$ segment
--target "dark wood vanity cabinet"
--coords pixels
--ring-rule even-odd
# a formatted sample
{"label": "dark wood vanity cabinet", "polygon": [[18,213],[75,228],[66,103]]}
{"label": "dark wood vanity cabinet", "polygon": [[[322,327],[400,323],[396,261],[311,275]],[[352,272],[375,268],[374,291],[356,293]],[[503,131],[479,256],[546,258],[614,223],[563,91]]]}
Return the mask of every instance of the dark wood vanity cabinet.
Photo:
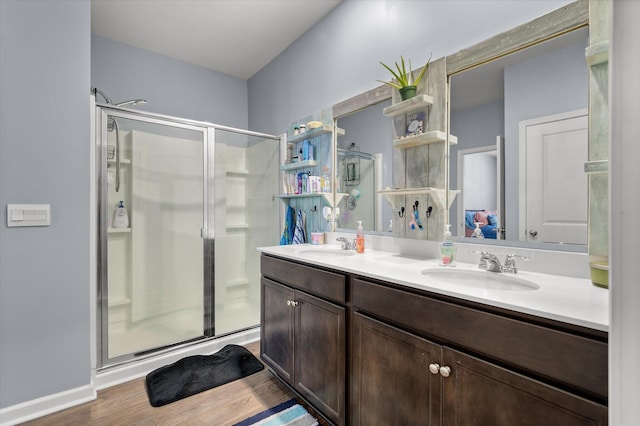
{"label": "dark wood vanity cabinet", "polygon": [[[351,417],[353,425],[559,425],[605,425],[607,421],[607,407],[582,395],[603,391],[606,400],[606,372],[603,385],[595,385],[584,376],[601,376],[602,369],[607,370],[606,344],[579,336],[526,323],[511,324],[512,319],[358,279],[353,279],[352,287],[353,323],[351,373]],[[565,370],[557,387],[548,382],[558,382],[558,377],[552,375],[547,382],[541,371]],[[513,327],[521,334],[511,334]],[[571,353],[567,349],[582,349]],[[559,363],[550,367],[545,363]],[[570,358],[571,365],[564,364]]]}
{"label": "dark wood vanity cabinet", "polygon": [[460,425],[607,425],[607,333],[448,297],[263,255],[262,260],[262,303],[261,356],[274,372],[334,423],[340,425]]}
{"label": "dark wood vanity cabinet", "polygon": [[346,311],[344,305],[345,295],[345,276],[273,258],[262,256],[262,267],[261,358],[272,370],[334,423],[340,425],[345,424],[346,386],[345,368],[346,364]]}

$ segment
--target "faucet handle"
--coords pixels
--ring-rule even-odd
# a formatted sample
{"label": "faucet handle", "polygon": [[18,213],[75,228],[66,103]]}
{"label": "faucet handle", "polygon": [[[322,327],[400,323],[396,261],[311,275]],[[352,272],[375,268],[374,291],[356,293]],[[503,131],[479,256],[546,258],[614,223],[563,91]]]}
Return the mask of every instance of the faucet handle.
{"label": "faucet handle", "polygon": [[509,261],[513,261],[513,259],[520,259],[526,261],[530,260],[530,258],[526,256],[525,256],[512,253],[506,255],[505,263]]}
{"label": "faucet handle", "polygon": [[515,258],[520,259],[526,261],[528,261],[530,258],[526,256],[519,255],[512,253],[511,254],[507,254],[505,259],[504,266],[504,271],[507,272],[517,273],[517,268],[515,262]]}

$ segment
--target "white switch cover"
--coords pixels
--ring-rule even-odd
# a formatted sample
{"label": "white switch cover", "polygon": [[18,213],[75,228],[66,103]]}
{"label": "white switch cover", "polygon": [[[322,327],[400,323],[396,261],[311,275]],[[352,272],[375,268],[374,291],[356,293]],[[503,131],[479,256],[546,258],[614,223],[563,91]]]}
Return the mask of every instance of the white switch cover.
{"label": "white switch cover", "polygon": [[49,204],[7,204],[7,226],[10,227],[38,226],[50,226],[51,221]]}

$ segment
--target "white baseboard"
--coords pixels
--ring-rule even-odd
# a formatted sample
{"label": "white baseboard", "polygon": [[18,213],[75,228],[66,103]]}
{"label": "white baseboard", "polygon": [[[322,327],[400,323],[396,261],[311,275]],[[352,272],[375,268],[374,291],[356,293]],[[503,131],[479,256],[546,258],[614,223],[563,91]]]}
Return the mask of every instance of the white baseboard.
{"label": "white baseboard", "polygon": [[96,399],[96,390],[94,384],[87,384],[87,385],[61,392],[11,406],[0,410],[0,426],[7,426],[16,425],[37,418]]}
{"label": "white baseboard", "polygon": [[159,367],[175,362],[184,357],[194,355],[208,355],[216,352],[228,344],[244,345],[260,340],[260,328],[254,328],[244,331],[162,355],[94,374],[94,379],[93,383],[77,388],[14,405],[0,410],[0,426],[12,426],[84,403],[95,400],[97,396],[97,391],[144,376]]}
{"label": "white baseboard", "polygon": [[259,340],[260,336],[260,328],[254,328],[242,332],[236,333],[200,344],[167,353],[163,355],[157,356],[101,372],[96,372],[95,381],[96,390],[100,390],[144,376],[155,369],[175,362],[187,356],[196,355],[206,355],[214,353],[221,349],[228,344],[244,345]]}

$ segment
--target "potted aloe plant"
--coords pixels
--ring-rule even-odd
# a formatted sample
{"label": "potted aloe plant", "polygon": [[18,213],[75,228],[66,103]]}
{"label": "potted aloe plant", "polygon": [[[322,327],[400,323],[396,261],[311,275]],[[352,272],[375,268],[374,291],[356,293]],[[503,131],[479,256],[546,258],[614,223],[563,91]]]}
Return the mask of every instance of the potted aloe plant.
{"label": "potted aloe plant", "polygon": [[417,87],[427,70],[430,62],[431,56],[417,77],[413,79],[411,60],[408,61],[408,68],[406,67],[404,58],[401,56],[400,64],[395,61],[396,71],[382,62],[379,63],[383,66],[391,73],[395,80],[390,82],[379,80],[378,81],[398,89],[402,100],[405,100],[415,96]]}

